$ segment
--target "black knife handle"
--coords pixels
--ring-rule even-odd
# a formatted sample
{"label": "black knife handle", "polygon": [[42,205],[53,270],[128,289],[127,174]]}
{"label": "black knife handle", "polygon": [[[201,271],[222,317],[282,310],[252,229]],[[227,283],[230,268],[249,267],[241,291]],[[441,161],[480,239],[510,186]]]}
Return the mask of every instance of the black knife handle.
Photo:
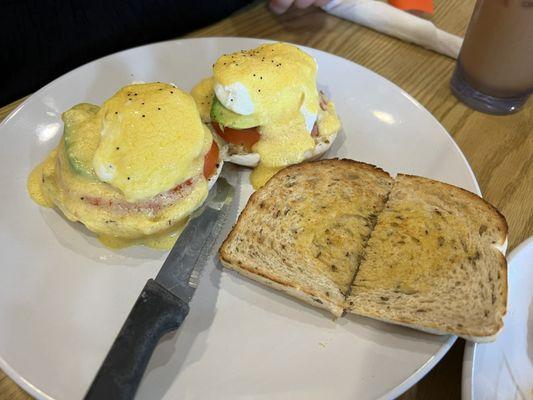
{"label": "black knife handle", "polygon": [[152,279],[149,279],[146,284],[127,318],[89,389],[85,397],[86,400],[116,399],[118,400],[133,399],[152,353],[159,340],[165,333],[177,329],[189,312],[188,304],[172,294]]}

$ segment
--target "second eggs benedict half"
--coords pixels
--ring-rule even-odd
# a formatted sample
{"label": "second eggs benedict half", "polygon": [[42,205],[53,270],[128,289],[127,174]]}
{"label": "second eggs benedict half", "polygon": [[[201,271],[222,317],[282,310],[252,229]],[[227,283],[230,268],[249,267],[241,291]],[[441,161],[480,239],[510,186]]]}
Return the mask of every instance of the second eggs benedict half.
{"label": "second eggs benedict half", "polygon": [[330,147],[341,126],[333,104],[316,87],[317,64],[313,58],[295,46],[283,43],[264,44],[255,49],[224,55],[217,60],[213,67],[213,76],[200,82],[192,91],[204,122],[210,122],[216,133],[229,144],[229,161],[245,166],[256,167],[251,176],[252,183],[255,188],[262,186],[276,172],[286,166],[319,156]]}
{"label": "second eggs benedict half", "polygon": [[134,244],[142,244],[158,248],[170,248],[185,225],[191,213],[201,205],[207,196],[209,185],[215,181],[221,166],[218,147],[209,130],[201,121],[195,102],[189,94],[171,85],[162,83],[132,84],[121,89],[100,107],[92,104],[78,104],[63,114],[64,132],[61,142],[44,163],[35,168],[28,181],[28,189],[33,199],[41,205],[58,208],[70,220],[79,221],[96,234],[103,243],[112,247],[122,247]]}

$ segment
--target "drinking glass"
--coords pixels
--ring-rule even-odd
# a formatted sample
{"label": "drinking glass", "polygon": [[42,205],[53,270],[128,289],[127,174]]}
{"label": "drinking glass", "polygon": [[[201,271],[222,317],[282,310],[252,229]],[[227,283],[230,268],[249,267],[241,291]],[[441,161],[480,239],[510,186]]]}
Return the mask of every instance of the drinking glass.
{"label": "drinking glass", "polygon": [[516,112],[524,105],[533,89],[533,0],[477,0],[451,81],[451,90],[457,98],[470,107],[483,112],[493,114],[508,114]]}

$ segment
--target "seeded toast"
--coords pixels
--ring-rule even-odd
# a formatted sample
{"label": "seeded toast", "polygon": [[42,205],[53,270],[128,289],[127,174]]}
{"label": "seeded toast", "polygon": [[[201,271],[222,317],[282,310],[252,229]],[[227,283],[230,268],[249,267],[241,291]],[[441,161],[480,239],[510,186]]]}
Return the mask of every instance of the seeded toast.
{"label": "seeded toast", "polygon": [[338,317],[343,313],[347,294],[364,247],[378,215],[383,208],[392,183],[391,177],[384,171],[371,165],[350,160],[324,160],[290,166],[277,173],[266,185],[252,195],[233,229],[219,251],[223,265],[253,279],[285,292],[311,304],[328,310]]}
{"label": "seeded toast", "polygon": [[396,179],[385,208],[380,214],[364,252],[364,258],[360,265],[347,300],[349,312],[437,333],[457,335],[475,341],[491,341],[503,326],[502,319],[506,311],[507,285],[506,261],[501,251],[507,236],[507,226],[504,218],[496,209],[476,195],[454,186],[424,178],[400,174]]}
{"label": "seeded toast", "polygon": [[220,249],[221,260],[226,267],[340,316],[345,311],[438,334],[452,334],[476,341],[492,341],[503,325],[502,319],[506,311],[507,285],[507,266],[503,255],[508,229],[504,217],[492,206],[474,194],[454,186],[425,178],[401,174],[394,180],[384,171],[374,166],[350,160],[333,160],[310,162],[289,167],[279,172],[261,189],[253,194],[234,227]]}

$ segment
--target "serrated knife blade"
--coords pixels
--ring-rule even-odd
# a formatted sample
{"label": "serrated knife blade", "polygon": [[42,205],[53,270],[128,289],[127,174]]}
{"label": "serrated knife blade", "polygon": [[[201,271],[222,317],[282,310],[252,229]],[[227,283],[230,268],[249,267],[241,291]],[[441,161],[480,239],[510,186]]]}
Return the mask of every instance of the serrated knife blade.
{"label": "serrated knife blade", "polygon": [[198,284],[201,273],[214,244],[226,221],[229,205],[233,197],[233,187],[221,176],[211,191],[203,207],[196,214],[200,215],[191,220],[173,247],[156,277],[154,280],[176,296],[188,303],[191,299]]}

